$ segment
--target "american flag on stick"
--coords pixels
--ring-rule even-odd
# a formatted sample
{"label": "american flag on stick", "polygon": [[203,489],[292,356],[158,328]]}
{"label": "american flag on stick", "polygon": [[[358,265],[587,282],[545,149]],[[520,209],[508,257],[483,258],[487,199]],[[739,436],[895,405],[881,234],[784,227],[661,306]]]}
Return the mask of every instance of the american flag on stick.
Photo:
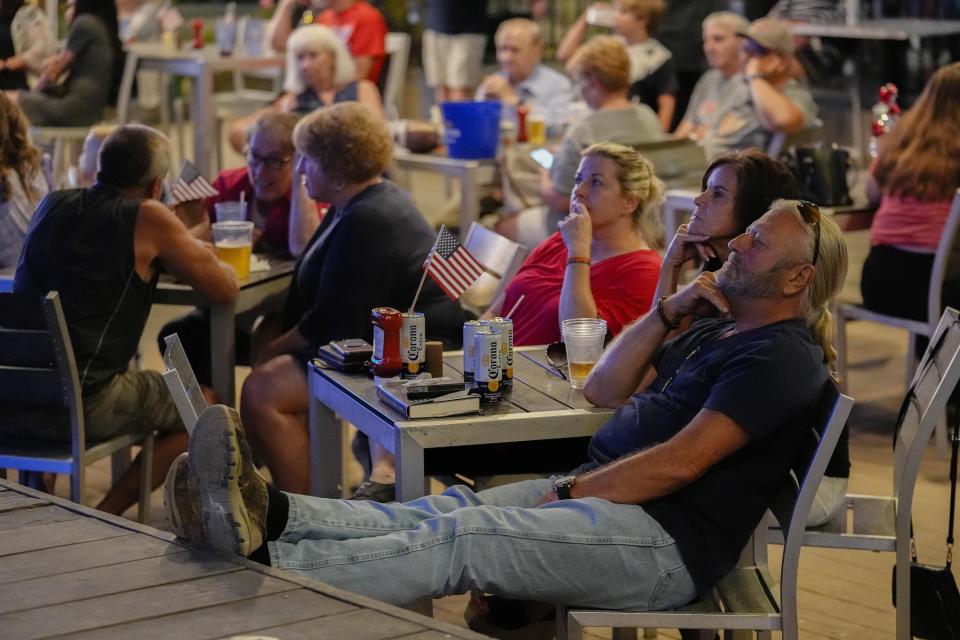
{"label": "american flag on stick", "polygon": [[188,160],[184,160],[179,175],[171,188],[171,194],[174,200],[173,204],[177,204],[190,201],[204,199],[215,196],[219,193],[201,173],[195,164]]}
{"label": "american flag on stick", "polygon": [[433,249],[428,257],[426,265],[426,273],[454,300],[458,299],[480,276],[485,271],[467,249],[463,247],[455,236],[442,226]]}

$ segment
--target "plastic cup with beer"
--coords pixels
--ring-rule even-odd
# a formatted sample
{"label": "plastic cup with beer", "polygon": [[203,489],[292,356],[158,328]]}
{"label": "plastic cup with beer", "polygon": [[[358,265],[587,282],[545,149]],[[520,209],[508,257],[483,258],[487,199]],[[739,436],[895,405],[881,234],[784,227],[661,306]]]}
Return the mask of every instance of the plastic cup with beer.
{"label": "plastic cup with beer", "polygon": [[216,218],[218,222],[242,221],[246,219],[246,212],[247,206],[246,202],[238,201],[223,201],[214,204]]}
{"label": "plastic cup with beer", "polygon": [[531,145],[541,146],[546,143],[546,123],[545,119],[542,115],[534,113],[527,117],[527,126],[528,140]]}
{"label": "plastic cup with beer", "polygon": [[232,266],[236,272],[238,279],[249,277],[254,223],[249,221],[228,221],[214,223],[212,227],[214,244],[220,260]]}
{"label": "plastic cup with beer", "polygon": [[582,389],[588,375],[598,361],[603,351],[604,341],[607,331],[606,320],[594,318],[574,318],[561,321],[561,325],[563,342],[566,346],[570,384],[573,388]]}

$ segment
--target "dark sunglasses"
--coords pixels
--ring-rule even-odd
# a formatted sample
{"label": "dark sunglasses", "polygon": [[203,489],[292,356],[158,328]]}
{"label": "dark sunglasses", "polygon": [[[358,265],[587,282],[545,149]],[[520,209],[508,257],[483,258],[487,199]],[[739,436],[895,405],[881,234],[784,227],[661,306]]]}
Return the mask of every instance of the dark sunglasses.
{"label": "dark sunglasses", "polygon": [[821,213],[818,206],[808,201],[800,200],[797,203],[798,210],[806,223],[814,228],[815,238],[814,250],[812,263],[815,267],[819,256],[821,239],[821,228],[820,223],[821,217]]}
{"label": "dark sunglasses", "polygon": [[748,56],[763,56],[770,52],[770,50],[764,47],[752,39],[747,38],[744,40],[743,49]]}

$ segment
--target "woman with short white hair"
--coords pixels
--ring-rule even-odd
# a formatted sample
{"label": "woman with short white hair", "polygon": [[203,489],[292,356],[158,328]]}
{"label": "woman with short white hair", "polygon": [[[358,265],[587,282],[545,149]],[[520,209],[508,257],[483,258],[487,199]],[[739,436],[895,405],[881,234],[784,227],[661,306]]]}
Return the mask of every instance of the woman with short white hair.
{"label": "woman with short white hair", "polygon": [[246,132],[249,126],[263,111],[270,110],[292,111],[304,115],[318,109],[342,102],[355,101],[365,106],[378,115],[384,117],[382,99],[376,86],[368,80],[355,80],[356,70],[354,61],[346,47],[333,31],[326,26],[312,24],[297,28],[291,35],[287,44],[287,60],[284,93],[270,106],[249,116],[233,121],[230,126],[229,138],[232,146],[239,151],[246,145]]}

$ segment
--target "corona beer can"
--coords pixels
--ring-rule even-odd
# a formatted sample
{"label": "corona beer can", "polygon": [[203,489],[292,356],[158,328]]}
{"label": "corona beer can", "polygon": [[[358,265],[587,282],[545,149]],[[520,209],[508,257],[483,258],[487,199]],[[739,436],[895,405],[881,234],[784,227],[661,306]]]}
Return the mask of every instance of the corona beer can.
{"label": "corona beer can", "polygon": [[481,325],[479,321],[475,320],[471,320],[464,323],[463,328],[463,376],[464,382],[472,384],[474,380],[474,367],[476,356],[474,336],[477,330]]}
{"label": "corona beer can", "polygon": [[513,325],[512,320],[500,317],[480,322],[501,334],[501,356],[502,386],[504,391],[512,390],[513,382],[514,352],[513,337]]}
{"label": "corona beer can", "polygon": [[401,377],[406,378],[414,378],[423,371],[425,359],[425,318],[423,313],[402,313],[402,325],[400,337],[400,352],[402,364]]}
{"label": "corona beer can", "polygon": [[475,352],[474,377],[474,385],[483,400],[495,402],[499,401],[502,395],[501,348],[501,334],[486,327],[481,327],[476,330],[474,338]]}

